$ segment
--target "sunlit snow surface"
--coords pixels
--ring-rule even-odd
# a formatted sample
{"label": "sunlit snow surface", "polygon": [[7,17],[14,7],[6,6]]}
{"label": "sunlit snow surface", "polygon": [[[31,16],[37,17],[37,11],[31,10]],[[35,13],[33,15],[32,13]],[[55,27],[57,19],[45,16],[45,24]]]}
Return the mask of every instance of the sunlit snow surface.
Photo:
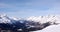
{"label": "sunlit snow surface", "polygon": [[41,30],[35,31],[32,32],[60,32],[60,24],[58,25],[51,25]]}

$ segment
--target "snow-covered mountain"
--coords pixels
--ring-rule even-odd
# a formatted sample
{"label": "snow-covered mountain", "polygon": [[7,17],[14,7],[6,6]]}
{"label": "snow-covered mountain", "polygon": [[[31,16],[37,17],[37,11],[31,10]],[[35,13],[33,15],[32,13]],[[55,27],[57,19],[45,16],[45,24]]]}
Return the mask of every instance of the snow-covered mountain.
{"label": "snow-covered mountain", "polygon": [[10,19],[5,13],[4,15],[0,15],[0,23],[10,23]]}
{"label": "snow-covered mountain", "polygon": [[1,14],[0,17],[0,28],[3,27],[1,28],[5,28],[9,29],[7,28],[12,29],[10,28],[15,29],[24,29],[22,28],[27,29],[30,31],[39,30],[39,31],[42,30],[47,27],[51,25],[60,24],[60,16],[58,15],[54,15],[42,16],[37,16],[39,17],[34,16],[22,19],[22,18],[13,17],[9,17],[5,14]]}
{"label": "snow-covered mountain", "polygon": [[14,21],[23,20],[36,22],[42,23],[41,24],[49,22],[56,23],[60,23],[60,16],[58,15],[52,15],[44,16],[40,16],[36,17],[36,16],[29,17],[25,19],[14,17],[9,17],[5,14],[1,15],[0,16],[0,23],[3,23],[1,22],[6,23],[11,22],[11,20],[16,20]]}
{"label": "snow-covered mountain", "polygon": [[5,14],[1,14],[3,15],[0,15],[0,28],[7,29],[14,29],[12,30],[17,29],[24,29],[22,28],[26,29],[31,30],[29,29],[35,28],[36,25],[40,25],[38,24],[40,23],[37,24],[37,22],[29,21],[26,20],[21,18],[13,17],[9,17]]}
{"label": "snow-covered mountain", "polygon": [[27,20],[38,22],[42,24],[43,23],[50,22],[54,23],[52,22],[59,23],[60,23],[60,16],[58,15],[46,15],[48,16],[43,16],[35,17],[37,16],[28,17]]}

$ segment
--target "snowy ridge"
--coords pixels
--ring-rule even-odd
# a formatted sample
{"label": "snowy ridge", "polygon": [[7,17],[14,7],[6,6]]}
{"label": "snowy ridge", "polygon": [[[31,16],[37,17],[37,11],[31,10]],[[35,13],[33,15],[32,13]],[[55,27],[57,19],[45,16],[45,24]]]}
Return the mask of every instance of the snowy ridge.
{"label": "snowy ridge", "polygon": [[0,16],[0,23],[5,22],[3,23],[10,22],[12,20],[16,20],[16,21],[20,20],[24,20],[31,21],[38,22],[42,24],[43,23],[51,22],[54,23],[55,22],[56,23],[60,23],[60,16],[58,15],[54,15],[42,16],[37,17],[33,16],[26,19],[19,18],[15,17],[10,17],[12,18],[9,17],[5,14],[1,15]]}
{"label": "snowy ridge", "polygon": [[0,23],[9,23],[10,21],[9,17],[5,14],[1,15],[0,16]]}
{"label": "snowy ridge", "polygon": [[[40,31],[43,32],[46,31],[47,32],[48,31],[49,32],[49,30],[51,30],[51,32],[52,32],[52,30],[51,29],[54,28],[53,31],[54,32],[54,29],[56,29],[55,26],[57,26],[58,31],[57,31],[58,32],[60,29],[59,27],[60,27],[59,23],[60,24],[60,16],[58,15],[39,16],[39,17],[35,17],[35,16],[33,16],[26,19],[18,18],[17,17],[8,17],[6,14],[2,14],[0,15],[0,25],[1,25],[1,27],[3,26],[5,28],[7,29],[6,26],[5,27],[3,25],[6,25],[9,26],[10,25],[11,27],[8,27],[9,29],[11,29],[11,27],[13,28],[14,31],[14,28],[19,29],[21,28],[22,29],[24,27],[24,29],[27,29],[28,31],[32,31],[35,32],[35,30],[39,30],[39,31],[36,31],[36,32],[40,32]],[[2,25],[1,23],[3,23]],[[21,26],[23,26],[21,27]],[[48,30],[46,31],[46,30]],[[8,25],[7,24],[8,24]],[[55,25],[56,24],[56,25]]]}
{"label": "snowy ridge", "polygon": [[32,21],[33,21],[41,23],[51,22],[60,23],[60,16],[58,15],[50,15],[46,16],[41,16],[37,17],[33,16],[26,19]]}
{"label": "snowy ridge", "polygon": [[[15,30],[20,29],[22,29],[24,26],[24,29],[28,29],[30,32],[30,28],[31,29],[35,28],[36,25],[38,25],[36,22],[28,21],[27,20],[15,17],[8,17],[7,15],[3,14],[4,15],[0,15],[0,28],[7,29],[13,29],[11,30],[17,29]],[[33,26],[34,26],[35,27],[33,27]]]}
{"label": "snowy ridge", "polygon": [[15,20],[16,21],[21,20],[21,18],[13,17],[9,17],[5,14],[3,14],[1,15],[0,13],[0,23],[11,23],[11,20]]}

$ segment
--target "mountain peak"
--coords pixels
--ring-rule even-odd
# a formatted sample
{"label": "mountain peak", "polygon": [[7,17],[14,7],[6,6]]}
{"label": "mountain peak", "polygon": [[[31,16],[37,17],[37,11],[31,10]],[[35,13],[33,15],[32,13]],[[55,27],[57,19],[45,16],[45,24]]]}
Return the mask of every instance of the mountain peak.
{"label": "mountain peak", "polygon": [[44,23],[49,22],[53,22],[60,23],[60,16],[58,15],[49,15],[45,16],[37,16],[39,17],[35,16],[33,18],[33,16],[26,19],[28,20],[37,22]]}
{"label": "mountain peak", "polygon": [[8,15],[4,14],[0,14],[0,17],[6,17]]}

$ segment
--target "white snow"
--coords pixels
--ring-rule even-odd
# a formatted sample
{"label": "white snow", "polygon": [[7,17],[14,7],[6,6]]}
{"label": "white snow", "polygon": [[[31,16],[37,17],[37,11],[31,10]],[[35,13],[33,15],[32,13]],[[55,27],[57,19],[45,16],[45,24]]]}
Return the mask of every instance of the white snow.
{"label": "white snow", "polygon": [[[52,22],[59,23],[60,23],[60,15],[50,15],[46,16],[40,16],[36,17],[36,16],[29,17],[25,20],[32,21],[42,23],[50,22],[54,23]],[[21,18],[13,17],[12,16],[9,20],[9,18],[6,14],[0,14],[0,23],[4,22],[5,23],[12,22],[10,20],[12,19],[13,20],[17,20],[15,21],[21,20]],[[23,18],[23,20],[24,20],[24,19]]]}
{"label": "white snow", "polygon": [[60,24],[58,25],[52,25],[45,28],[41,30],[35,31],[31,31],[34,32],[60,32]]}
{"label": "white snow", "polygon": [[17,21],[22,19],[21,18],[13,17],[10,18]]}
{"label": "white snow", "polygon": [[27,20],[33,21],[41,23],[51,22],[60,23],[60,15],[49,15],[47,16],[43,16],[35,17],[37,16],[28,17]]}
{"label": "white snow", "polygon": [[17,21],[21,19],[22,18],[13,17],[9,17],[5,14],[0,14],[0,23],[11,23],[11,20],[13,20]]}
{"label": "white snow", "polygon": [[10,20],[9,20],[7,15],[5,14],[1,15],[0,16],[0,23],[10,23]]}

